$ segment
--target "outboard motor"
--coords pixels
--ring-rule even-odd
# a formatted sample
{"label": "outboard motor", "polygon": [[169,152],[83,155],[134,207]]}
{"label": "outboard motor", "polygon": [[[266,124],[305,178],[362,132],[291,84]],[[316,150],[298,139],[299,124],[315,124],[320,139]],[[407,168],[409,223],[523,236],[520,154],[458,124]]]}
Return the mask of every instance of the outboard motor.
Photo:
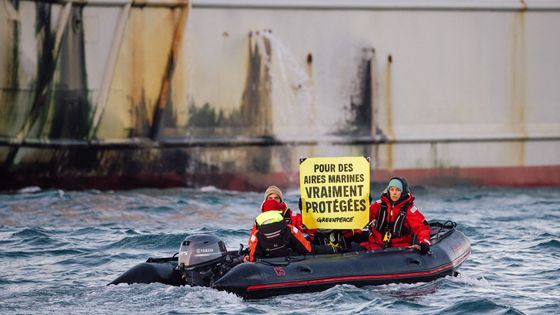
{"label": "outboard motor", "polygon": [[178,269],[182,271],[187,283],[192,286],[210,286],[213,282],[215,273],[219,273],[220,268],[228,256],[227,250],[224,242],[215,236],[206,234],[194,234],[186,237],[181,244],[178,255]]}

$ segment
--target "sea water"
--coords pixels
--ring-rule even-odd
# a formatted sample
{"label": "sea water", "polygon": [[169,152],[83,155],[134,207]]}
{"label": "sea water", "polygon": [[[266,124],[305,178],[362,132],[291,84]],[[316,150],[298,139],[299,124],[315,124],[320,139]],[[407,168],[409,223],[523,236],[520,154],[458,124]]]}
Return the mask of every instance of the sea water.
{"label": "sea water", "polygon": [[[413,187],[418,207],[428,219],[454,220],[458,227],[472,242],[472,253],[459,270],[460,276],[442,278],[428,283],[400,284],[360,287],[340,285],[321,292],[287,295],[258,300],[244,300],[233,294],[206,288],[185,286],[176,287],[160,284],[106,285],[126,270],[150,257],[168,257],[177,252],[182,238],[191,233],[212,233],[223,239],[229,249],[237,249],[240,244],[245,244],[262,199],[262,193],[223,191],[208,187],[201,189],[138,190],[121,192],[42,190],[34,186],[17,192],[0,194],[0,314],[235,314],[239,313],[312,314],[453,314],[560,314],[560,188],[506,189],[471,187],[438,188],[428,187]],[[287,191],[287,202],[293,208],[297,208],[298,191]],[[381,187],[374,187],[372,193],[376,195]]]}

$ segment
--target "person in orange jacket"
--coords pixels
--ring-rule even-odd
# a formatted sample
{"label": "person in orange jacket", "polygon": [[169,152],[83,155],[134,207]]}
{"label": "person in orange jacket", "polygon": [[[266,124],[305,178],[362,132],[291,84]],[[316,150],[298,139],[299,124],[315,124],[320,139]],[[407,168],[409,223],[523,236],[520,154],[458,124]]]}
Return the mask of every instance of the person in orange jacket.
{"label": "person in orange jacket", "polygon": [[304,255],[309,253],[318,254],[336,253],[337,249],[330,246],[325,246],[313,245],[306,239],[301,231],[294,226],[287,223],[283,214],[283,207],[277,200],[271,199],[264,202],[261,207],[262,213],[256,219],[255,225],[250,237],[248,246],[249,252],[244,261],[249,262],[253,262],[258,258],[268,258],[281,257],[295,255]]}
{"label": "person in orange jacket", "polygon": [[[288,208],[287,204],[284,202],[283,195],[282,191],[277,186],[271,185],[265,190],[264,195],[264,199],[261,205],[260,209],[262,213],[273,210],[281,211],[283,218],[286,223],[296,227],[301,231],[304,232],[305,228],[302,223],[302,218],[301,214],[293,214],[292,210]],[[251,244],[251,240],[257,231],[257,226],[258,225],[254,224],[250,233],[249,244]],[[270,200],[276,201],[278,203],[271,203]]]}
{"label": "person in orange jacket", "polygon": [[[370,205],[371,232],[367,241],[359,244],[369,250],[391,247],[412,247],[418,250],[422,254],[427,254],[430,250],[430,232],[429,225],[424,216],[413,203],[415,199],[408,187],[406,180],[400,177],[393,177],[382,194],[380,199]],[[413,238],[413,232],[419,244],[412,244]]]}
{"label": "person in orange jacket", "polygon": [[[294,226],[304,233],[308,233],[306,228],[302,222],[302,217],[301,213],[294,214],[292,210],[286,206],[288,205],[283,201],[283,194],[281,190],[277,186],[271,185],[265,190],[263,203],[262,201],[261,206],[261,213],[268,211],[271,209],[265,210],[265,203],[269,200],[273,200],[277,201],[280,205],[280,210],[284,219],[287,224]],[[250,238],[256,231],[256,225],[253,225],[250,235]]]}
{"label": "person in orange jacket", "polygon": [[283,198],[283,194],[281,190],[277,186],[271,185],[265,191],[264,195],[264,199],[261,205],[261,212],[263,211],[263,207],[264,203],[268,200],[275,200],[281,204],[282,209],[282,214],[287,224],[290,224],[296,227],[303,232],[305,229],[302,223],[302,217],[301,213],[295,213],[288,207]]}

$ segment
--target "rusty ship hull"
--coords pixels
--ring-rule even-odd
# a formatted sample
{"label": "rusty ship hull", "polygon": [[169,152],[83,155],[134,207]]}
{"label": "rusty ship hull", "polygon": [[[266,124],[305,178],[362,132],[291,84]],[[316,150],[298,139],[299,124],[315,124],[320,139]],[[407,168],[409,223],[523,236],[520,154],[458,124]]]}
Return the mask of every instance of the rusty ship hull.
{"label": "rusty ship hull", "polygon": [[286,187],[297,187],[300,156],[372,156],[372,181],[383,181],[394,175],[406,176],[412,183],[520,186],[560,186],[560,43],[554,39],[560,26],[560,1],[456,1],[451,3],[427,1],[266,1],[169,0],[129,1],[3,1],[0,11],[0,189],[14,189],[32,185],[70,189],[124,189],[140,187],[213,186],[226,189],[257,190],[273,183]]}

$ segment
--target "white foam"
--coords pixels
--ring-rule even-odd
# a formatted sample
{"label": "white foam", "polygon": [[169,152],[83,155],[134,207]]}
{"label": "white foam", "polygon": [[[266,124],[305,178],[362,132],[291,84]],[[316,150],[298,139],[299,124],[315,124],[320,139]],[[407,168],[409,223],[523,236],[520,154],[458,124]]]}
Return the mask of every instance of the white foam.
{"label": "white foam", "polygon": [[465,275],[466,274],[461,272],[455,277],[447,277],[449,280],[460,283],[466,284],[470,286],[487,288],[491,286],[490,282],[482,276],[479,278],[475,278]]}
{"label": "white foam", "polygon": [[17,192],[21,194],[34,193],[41,191],[41,188],[38,186],[28,186],[30,187],[26,187],[19,190]]}
{"label": "white foam", "polygon": [[214,186],[205,186],[200,188],[200,191],[205,192],[215,192],[220,190]]}
{"label": "white foam", "polygon": [[191,304],[193,300],[200,301],[206,301],[212,304],[219,300],[223,303],[230,304],[236,304],[242,301],[242,298],[232,293],[204,287],[195,287],[185,286],[188,290],[184,300],[186,304]]}

